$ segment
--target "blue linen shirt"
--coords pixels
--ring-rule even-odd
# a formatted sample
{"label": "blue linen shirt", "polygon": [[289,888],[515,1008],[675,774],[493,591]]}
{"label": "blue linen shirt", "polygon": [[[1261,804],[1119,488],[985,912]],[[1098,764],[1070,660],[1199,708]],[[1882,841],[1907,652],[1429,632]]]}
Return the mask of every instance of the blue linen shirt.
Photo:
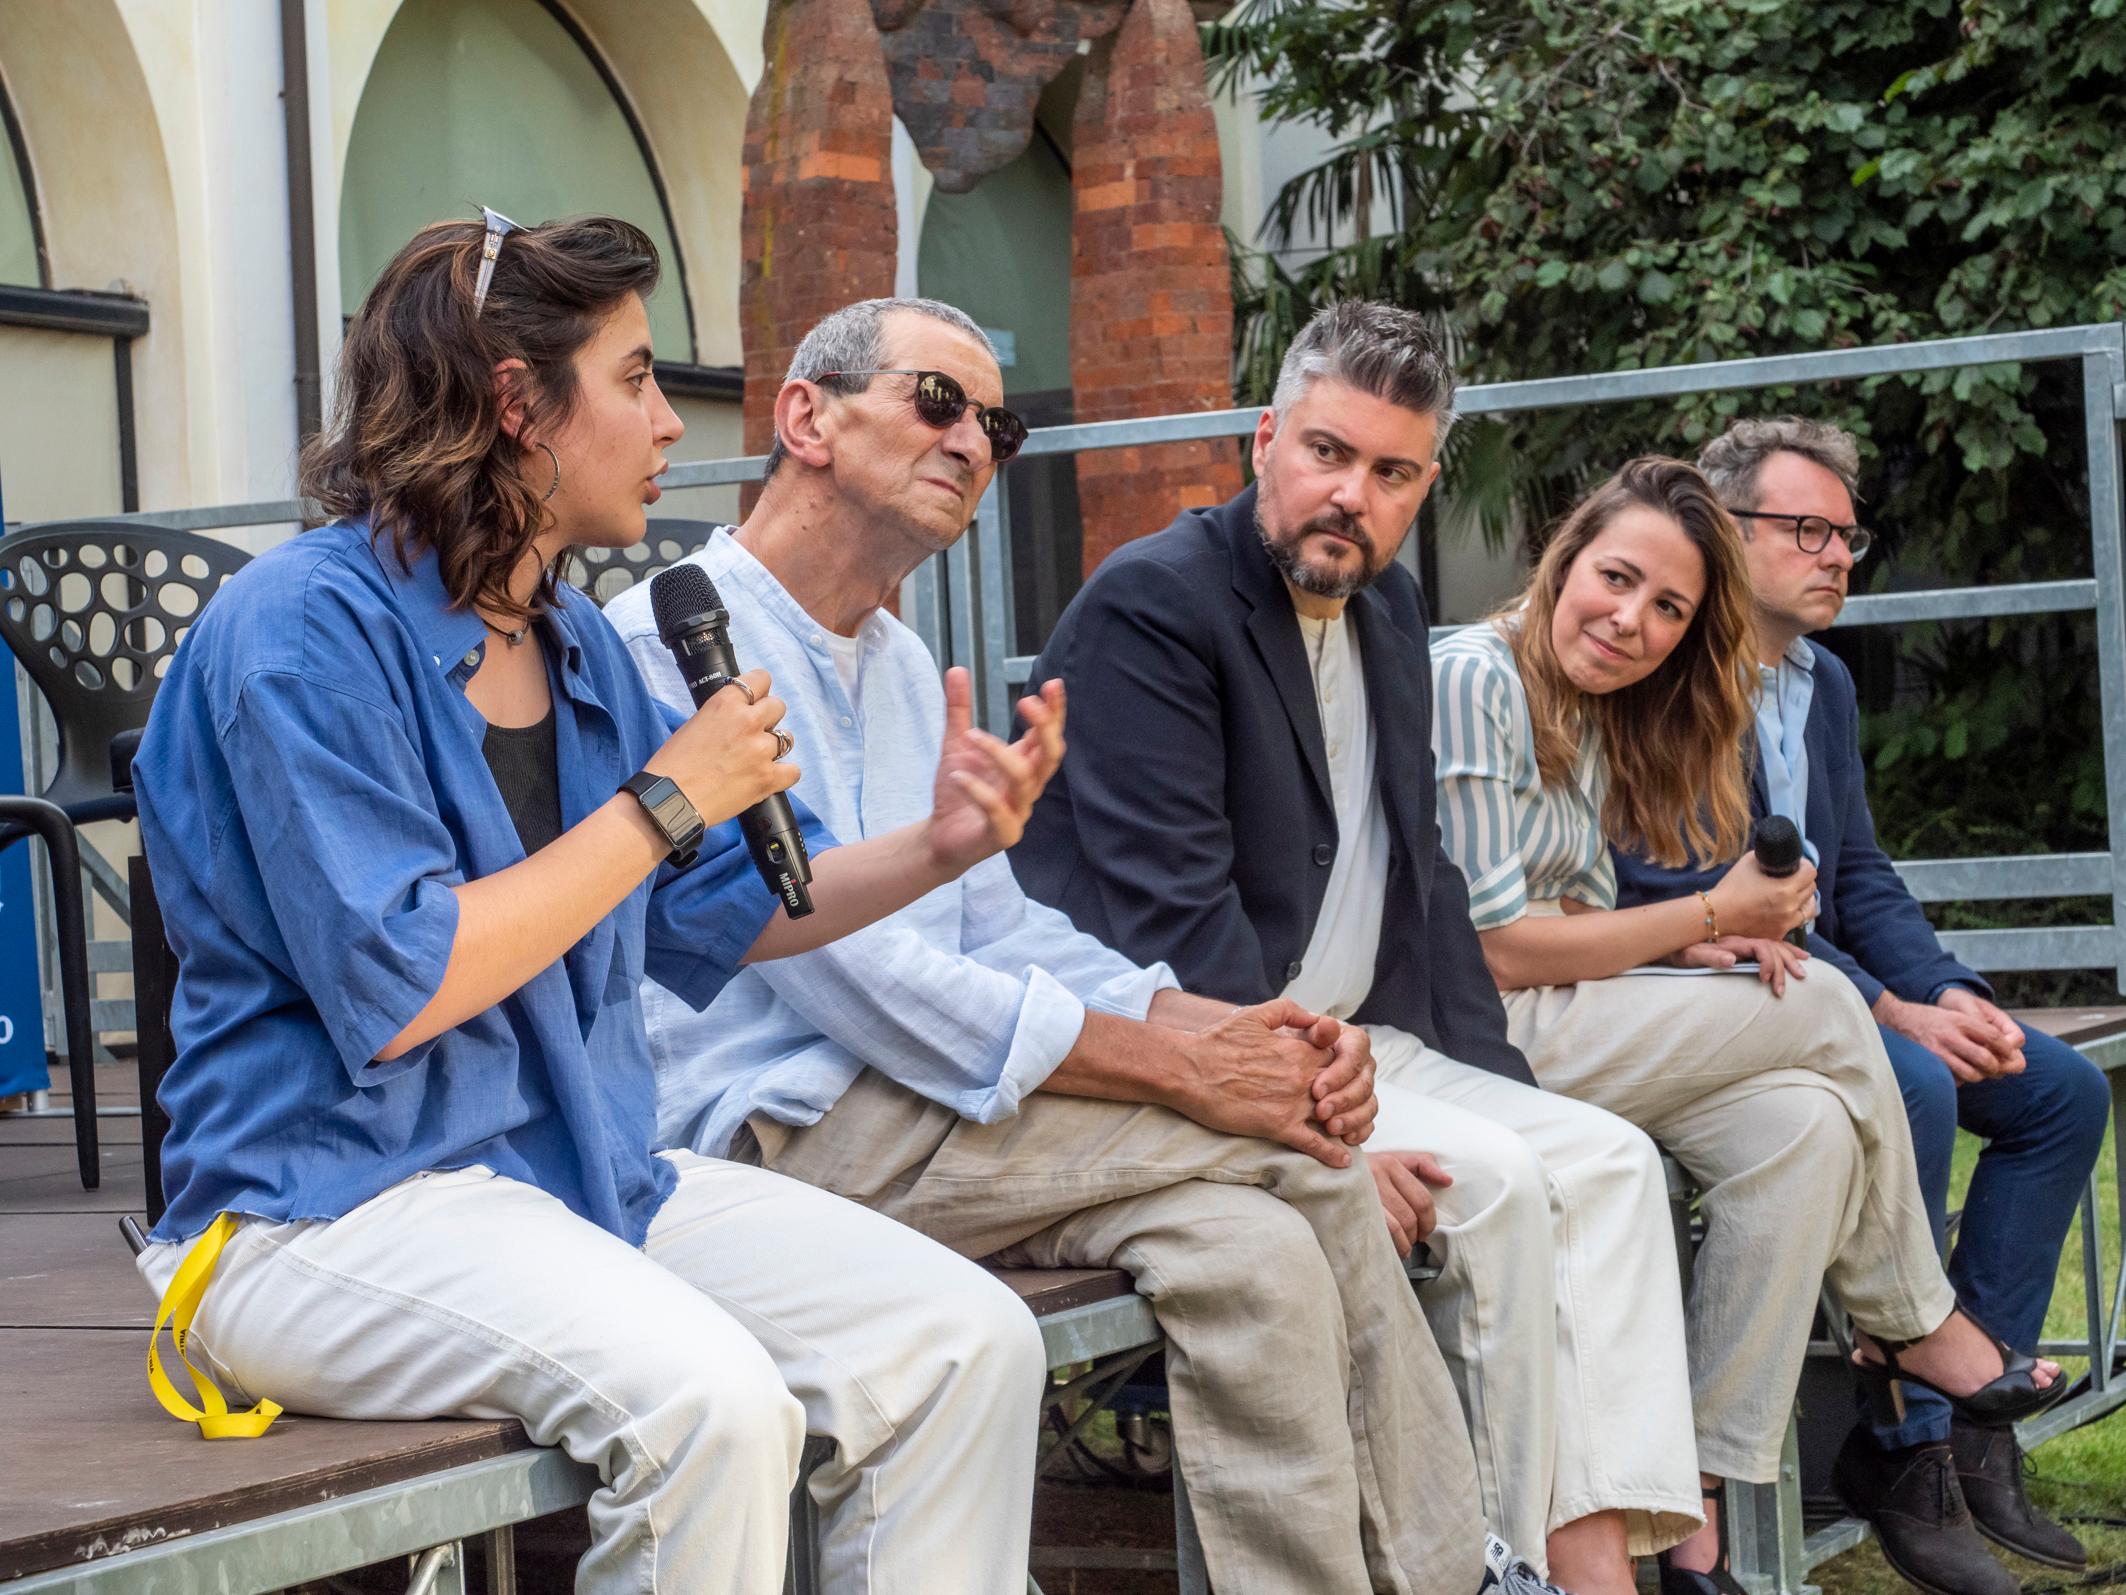
{"label": "blue linen shirt", "polygon": [[1814,690],[1815,657],[1805,641],[1797,638],[1787,649],[1776,666],[1759,665],[1760,686],[1756,711],[1756,731],[1768,812],[1791,820],[1801,835],[1806,856],[1812,864],[1819,862],[1819,850],[1807,837],[1807,804],[1809,761],[1806,733]]}
{"label": "blue linen shirt", "polygon": [[[1075,1045],[1088,1008],[1141,1020],[1158,990],[1179,984],[1165,964],[1141,968],[1077,929],[1064,914],[1026,898],[1006,858],[998,854],[879,924],[801,956],[751,966],[736,977],[705,1013],[691,1013],[653,981],[644,991],[664,1141],[720,1156],[741,1124],[756,1111],[793,1127],[817,1123],[867,1065],[969,1120],[988,1123],[1008,1118]],[[881,610],[860,627],[855,701],[844,691],[822,627],[729,532],[719,530],[693,559],[707,570],[730,612],[733,646],[744,667],[766,667],[787,707],[802,793],[839,836],[867,838],[923,819],[930,813],[945,714],[937,664],[915,633]],[[687,702],[683,679],[657,634],[646,583],[614,599],[607,613],[658,697],[668,703]]]}
{"label": "blue linen shirt", "polygon": [[[179,966],[172,1017],[177,1054],[158,1095],[172,1125],[162,1152],[167,1209],[154,1238],[186,1240],[225,1210],[277,1220],[331,1219],[414,1173],[480,1164],[549,1192],[586,1219],[638,1246],[676,1177],[653,1153],[656,1095],[637,989],[646,969],[686,1002],[704,1006],[729,979],[776,905],[752,869],[735,821],[712,829],[691,869],[659,868],[563,957],[498,1005],[387,1063],[375,1057],[438,989],[457,931],[456,884],[493,874],[525,856],[481,750],[486,723],[464,694],[488,643],[478,616],[449,606],[434,555],[423,553],[408,571],[357,522],[302,533],[249,563],[217,594],[188,634],[159,690],[135,768],[142,836]],[[575,826],[657,750],[678,721],[648,696],[612,631],[589,600],[567,588],[538,628],[553,692],[563,824]],[[833,843],[805,815],[815,850]]]}

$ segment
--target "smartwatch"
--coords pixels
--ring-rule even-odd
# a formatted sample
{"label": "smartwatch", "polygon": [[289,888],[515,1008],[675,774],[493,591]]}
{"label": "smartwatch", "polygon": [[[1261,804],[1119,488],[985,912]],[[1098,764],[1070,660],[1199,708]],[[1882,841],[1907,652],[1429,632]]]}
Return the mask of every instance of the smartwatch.
{"label": "smartwatch", "polygon": [[630,777],[619,789],[633,795],[669,845],[668,861],[676,868],[684,868],[693,863],[706,828],[698,812],[675,782],[668,777],[643,770]]}

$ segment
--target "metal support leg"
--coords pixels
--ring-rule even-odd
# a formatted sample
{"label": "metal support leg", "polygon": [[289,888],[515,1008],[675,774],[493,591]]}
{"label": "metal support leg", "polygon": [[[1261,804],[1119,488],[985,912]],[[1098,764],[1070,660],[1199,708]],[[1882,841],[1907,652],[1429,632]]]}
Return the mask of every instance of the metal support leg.
{"label": "metal support leg", "polygon": [[1177,1583],[1179,1595],[1211,1595],[1203,1549],[1181,1467],[1177,1458],[1172,1471],[1175,1526]]}
{"label": "metal support leg", "polygon": [[465,1579],[465,1556],[461,1540],[429,1548],[412,1559],[412,1569],[406,1595],[467,1595]]}
{"label": "metal support leg", "polygon": [[517,1595],[517,1581],[513,1526],[506,1525],[482,1535],[486,1576],[487,1595]]}
{"label": "metal support leg", "polygon": [[1798,1454],[1798,1429],[1790,1412],[1776,1482],[1763,1485],[1726,1481],[1724,1505],[1731,1572],[1752,1595],[1821,1595],[1816,1586],[1807,1584]]}

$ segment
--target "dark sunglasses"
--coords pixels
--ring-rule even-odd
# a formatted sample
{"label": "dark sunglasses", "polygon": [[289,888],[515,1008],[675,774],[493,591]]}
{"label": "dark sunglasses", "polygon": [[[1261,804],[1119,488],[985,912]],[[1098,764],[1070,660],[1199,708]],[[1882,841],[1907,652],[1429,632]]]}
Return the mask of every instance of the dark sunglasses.
{"label": "dark sunglasses", "polygon": [[913,395],[915,411],[926,424],[943,431],[955,425],[969,408],[976,408],[978,424],[989,441],[994,463],[1000,465],[1014,457],[1027,437],[1028,428],[1016,414],[1000,406],[980,406],[953,377],[937,371],[902,368],[879,368],[870,370],[834,371],[813,380],[824,383],[839,378],[862,378],[880,375],[909,375],[916,378]]}

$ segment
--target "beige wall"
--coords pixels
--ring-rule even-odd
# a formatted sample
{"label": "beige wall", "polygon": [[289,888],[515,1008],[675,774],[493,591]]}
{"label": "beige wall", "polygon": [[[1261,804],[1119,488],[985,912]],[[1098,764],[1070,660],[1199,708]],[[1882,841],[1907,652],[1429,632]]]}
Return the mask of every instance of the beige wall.
{"label": "beige wall", "polygon": [[122,507],[115,366],[111,338],[0,325],[0,491],[8,521],[29,521],[118,512]]}

